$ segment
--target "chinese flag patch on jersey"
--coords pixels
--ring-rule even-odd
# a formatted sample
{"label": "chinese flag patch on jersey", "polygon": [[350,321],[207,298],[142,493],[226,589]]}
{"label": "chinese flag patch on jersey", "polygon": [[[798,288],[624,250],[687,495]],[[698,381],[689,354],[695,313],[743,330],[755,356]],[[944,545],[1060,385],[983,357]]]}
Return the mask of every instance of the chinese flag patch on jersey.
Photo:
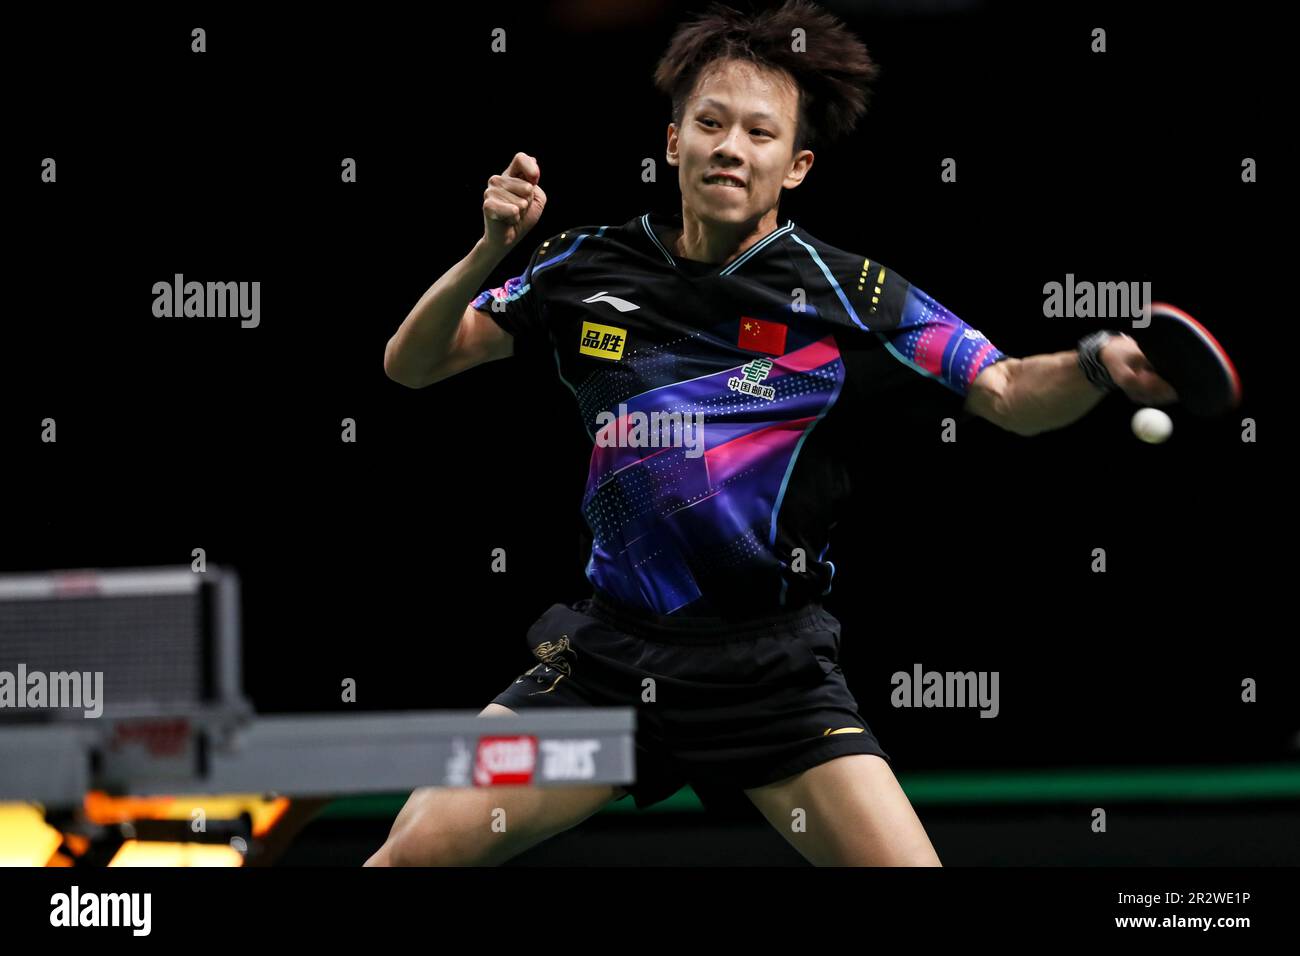
{"label": "chinese flag patch on jersey", "polygon": [[785,351],[787,326],[781,323],[768,320],[761,320],[741,316],[737,345],[742,348],[774,355],[783,355]]}

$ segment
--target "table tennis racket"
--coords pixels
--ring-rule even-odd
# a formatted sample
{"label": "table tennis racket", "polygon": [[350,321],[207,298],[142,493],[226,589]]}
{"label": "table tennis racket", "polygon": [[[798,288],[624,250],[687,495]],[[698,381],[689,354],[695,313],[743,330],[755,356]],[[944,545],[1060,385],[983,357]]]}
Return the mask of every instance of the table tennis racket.
{"label": "table tennis racket", "polygon": [[1220,416],[1240,403],[1242,392],[1240,377],[1228,353],[1207,329],[1186,312],[1166,303],[1158,302],[1151,305],[1150,326],[1124,330],[1133,337],[1158,374],[1173,386],[1178,394],[1178,401],[1196,415],[1207,417]]}

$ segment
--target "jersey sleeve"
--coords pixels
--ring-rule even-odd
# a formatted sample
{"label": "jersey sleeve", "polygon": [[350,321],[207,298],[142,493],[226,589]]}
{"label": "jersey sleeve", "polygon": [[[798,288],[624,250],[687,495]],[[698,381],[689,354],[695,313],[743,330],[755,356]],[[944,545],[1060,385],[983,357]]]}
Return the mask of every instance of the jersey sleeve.
{"label": "jersey sleeve", "polygon": [[882,263],[829,249],[827,258],[834,263],[833,282],[849,323],[886,350],[891,360],[889,373],[874,372],[860,387],[876,395],[890,393],[894,415],[928,421],[936,415],[967,420],[973,416],[964,406],[976,377],[987,367],[1009,357],[994,345],[984,333],[965,322],[945,306]]}
{"label": "jersey sleeve", "polygon": [[885,268],[877,265],[868,278],[872,283],[866,309],[868,326],[893,356],[922,376],[934,380],[965,400],[977,376],[987,367],[1009,357],[994,345],[980,330],[969,325],[928,294]]}
{"label": "jersey sleeve", "polygon": [[514,338],[516,356],[550,349],[550,340],[545,300],[560,278],[564,253],[559,247],[566,245],[568,232],[542,242],[535,249],[525,270],[519,275],[508,279],[501,285],[483,290],[469,303],[472,307],[489,315],[500,327]]}

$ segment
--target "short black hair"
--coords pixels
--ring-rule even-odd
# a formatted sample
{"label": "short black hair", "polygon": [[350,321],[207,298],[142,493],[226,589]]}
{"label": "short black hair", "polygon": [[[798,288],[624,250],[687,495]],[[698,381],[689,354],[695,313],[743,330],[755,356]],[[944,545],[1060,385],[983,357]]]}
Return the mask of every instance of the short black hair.
{"label": "short black hair", "polygon": [[[870,84],[880,72],[863,42],[838,19],[807,0],[787,0],[781,7],[747,14],[718,2],[678,28],[654,71],[654,86],[672,100],[672,120],[680,129],[685,106],[701,76],[722,64],[718,61],[742,60],[764,68],[783,72],[793,78],[798,94],[797,122],[794,140],[795,152],[817,143],[834,143],[852,131],[868,106]],[[806,50],[792,50],[792,31],[803,29]]]}

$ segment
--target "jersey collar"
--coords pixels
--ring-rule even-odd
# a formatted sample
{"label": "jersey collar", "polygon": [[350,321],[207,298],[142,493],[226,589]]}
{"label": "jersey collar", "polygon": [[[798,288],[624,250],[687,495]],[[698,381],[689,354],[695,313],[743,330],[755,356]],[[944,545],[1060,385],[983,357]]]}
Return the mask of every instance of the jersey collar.
{"label": "jersey collar", "polygon": [[[650,242],[673,268],[682,271],[677,259],[670,253],[668,245],[669,237],[682,229],[682,220],[680,214],[666,216],[651,212],[640,217],[641,227]],[[703,275],[712,277],[731,275],[751,259],[780,240],[784,236],[793,231],[795,225],[791,219],[787,221],[760,240],[731,262]]]}

